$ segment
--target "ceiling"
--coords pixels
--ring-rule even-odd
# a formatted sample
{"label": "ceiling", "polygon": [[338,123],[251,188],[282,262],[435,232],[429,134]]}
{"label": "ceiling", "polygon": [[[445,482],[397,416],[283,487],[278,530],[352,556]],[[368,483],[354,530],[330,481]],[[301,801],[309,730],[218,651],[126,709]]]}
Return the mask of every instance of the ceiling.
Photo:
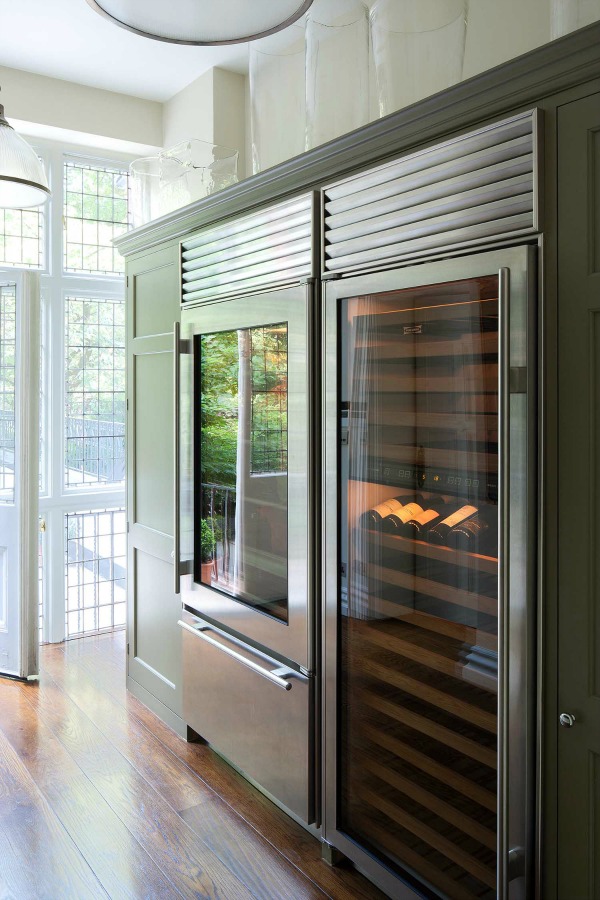
{"label": "ceiling", "polygon": [[114,25],[99,15],[83,0],[0,0],[0,65],[153,100],[165,101],[213,66],[219,66],[243,73],[247,70],[247,44],[208,48],[173,45],[140,37]]}

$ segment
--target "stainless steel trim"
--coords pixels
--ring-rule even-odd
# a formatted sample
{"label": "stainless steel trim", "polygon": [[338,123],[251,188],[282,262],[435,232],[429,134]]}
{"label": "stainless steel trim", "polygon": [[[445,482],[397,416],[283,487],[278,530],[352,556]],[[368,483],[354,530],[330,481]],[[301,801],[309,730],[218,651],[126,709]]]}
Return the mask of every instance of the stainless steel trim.
{"label": "stainless steel trim", "polygon": [[361,254],[353,254],[329,260],[328,269],[340,274],[359,274],[355,270],[359,268],[388,267],[407,258],[414,259],[425,254],[440,252],[442,248],[446,248],[446,252],[490,240],[497,241],[503,234],[526,234],[531,232],[530,223],[531,215],[527,212],[519,215],[513,214],[506,218],[500,218],[478,223],[475,230],[471,225],[444,232],[435,231],[430,234],[418,234],[410,239],[405,235],[401,242],[391,242],[381,247],[372,247]]}
{"label": "stainless steel trim", "polygon": [[490,183],[493,179],[492,173],[503,178],[507,178],[531,172],[533,161],[530,139],[526,136],[516,138],[473,153],[467,153],[459,158],[446,160],[425,170],[403,174],[386,182],[360,191],[346,198],[328,201],[325,207],[329,222],[341,222],[352,215],[352,210],[376,203],[392,202],[408,191],[438,190],[442,184],[450,187],[466,177],[471,187]]}
{"label": "stainless steel trim", "polygon": [[[531,539],[531,530],[535,528],[535,459],[535,346],[531,344],[535,323],[535,247],[509,246],[466,256],[463,247],[456,247],[457,257],[392,270],[363,273],[325,283],[323,361],[324,383],[324,460],[322,489],[325,502],[323,533],[323,580],[324,676],[323,680],[324,774],[324,838],[346,855],[391,897],[416,898],[416,892],[340,829],[337,757],[338,735],[338,506],[338,456],[339,434],[337,411],[338,379],[338,304],[341,299],[499,273],[501,265],[510,276],[510,318],[506,320],[503,341],[504,365],[519,371],[515,386],[522,388],[522,367],[526,366],[527,392],[508,395],[505,373],[504,399],[510,406],[510,487],[503,481],[502,490],[509,491],[512,508],[510,546],[504,537],[505,590],[504,621],[500,637],[506,657],[498,677],[504,677],[504,687],[499,685],[505,713],[498,739],[499,752],[503,753],[504,801],[499,800],[499,813],[505,833],[502,883],[504,894],[498,894],[498,900],[524,900],[533,894],[533,778],[532,741],[536,726],[533,698],[535,609]],[[508,517],[507,500],[500,498]],[[506,647],[506,636],[510,630],[510,647]],[[508,283],[499,285],[505,296]]]}
{"label": "stainless steel trim", "polygon": [[174,430],[173,440],[174,444],[174,569],[174,591],[176,595],[180,594],[180,483],[180,322],[175,320],[173,334],[173,377],[174,381],[173,388]]}
{"label": "stainless steel trim", "polygon": [[46,193],[50,197],[52,192],[48,187],[40,183],[31,180],[4,175],[0,175],[0,181],[4,181],[15,182],[21,184],[33,187],[42,191]]}
{"label": "stainless steel trim", "polygon": [[366,221],[370,219],[374,231],[379,231],[406,221],[414,221],[469,208],[533,191],[532,154],[504,163],[500,182],[498,170],[494,166],[491,173],[484,169],[446,180],[434,182],[428,180],[424,187],[415,187],[414,178],[398,179],[397,192],[383,200],[372,200],[363,205],[352,206],[348,211],[328,217],[328,226],[331,230],[328,236],[331,243],[364,235]]}
{"label": "stainless steel trim", "polygon": [[514,118],[404,157],[326,188],[324,192],[324,272],[337,271],[347,273],[410,256],[430,255],[442,247],[479,241],[493,235],[513,235],[517,232],[534,232],[539,223],[539,142],[536,136],[540,126],[537,111],[533,110]]}
{"label": "stainless steel trim", "polygon": [[[473,154],[507,141],[527,135],[530,130],[529,120],[533,111],[517,114],[511,118],[459,136],[448,141],[431,146],[381,165],[374,169],[351,176],[335,183],[327,188],[328,195],[335,199],[354,193],[358,190],[357,183],[363,189],[372,187],[387,179],[384,173],[393,168],[397,168],[400,164],[409,172],[418,171],[467,154]],[[499,141],[497,134],[499,128],[503,130]],[[461,149],[456,152],[457,145]]]}
{"label": "stainless steel trim", "polygon": [[182,242],[182,283],[183,301],[215,300],[250,292],[258,287],[267,288],[315,277],[317,272],[318,255],[314,246],[316,193],[312,192],[247,216],[235,222],[220,224]]}
{"label": "stainless steel trim", "polygon": [[292,684],[284,679],[295,673],[294,670],[287,667],[279,667],[273,670],[268,670],[253,662],[234,650],[223,645],[217,640],[208,636],[205,631],[217,631],[208,625],[202,624],[197,627],[192,626],[179,619],[177,624],[187,631],[197,636],[237,661],[273,683],[287,692],[292,689]]}
{"label": "stainless steel trim", "polygon": [[87,0],[88,5],[103,17],[114,24],[130,32],[145,38],[167,43],[188,46],[221,46],[248,42],[274,34],[294,23],[307,11],[313,0],[303,0],[296,12],[278,26],[261,32],[248,35],[229,40],[196,41],[165,37],[149,33],[131,26],[120,20],[103,9],[98,0]]}
{"label": "stainless steel trim", "polygon": [[508,883],[508,710],[507,706],[509,694],[507,654],[508,648],[508,619],[509,577],[510,493],[509,461],[510,445],[510,334],[509,301],[510,270],[504,266],[498,271],[499,293],[499,390],[498,400],[500,416],[498,475],[499,482],[498,513],[499,526],[498,534],[498,777],[497,874],[497,896],[505,899]]}

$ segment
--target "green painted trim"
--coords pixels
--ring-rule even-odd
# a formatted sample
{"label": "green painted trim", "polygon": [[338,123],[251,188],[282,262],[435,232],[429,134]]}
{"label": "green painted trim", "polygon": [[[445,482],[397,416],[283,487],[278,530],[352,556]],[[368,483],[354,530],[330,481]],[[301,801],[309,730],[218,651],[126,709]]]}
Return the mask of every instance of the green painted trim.
{"label": "green painted trim", "polygon": [[132,678],[127,676],[126,684],[127,690],[131,693],[154,713],[163,722],[185,740],[189,740],[189,730],[187,724],[176,714],[163,703]]}
{"label": "green painted trim", "polygon": [[206,225],[303,191],[320,188],[325,184],[425,145],[461,133],[467,128],[493,122],[520,109],[536,106],[543,99],[600,77],[600,22],[592,25],[460,83],[442,92],[272,168],[130,232],[118,239],[115,244],[124,256],[150,249],[168,240],[180,239]]}

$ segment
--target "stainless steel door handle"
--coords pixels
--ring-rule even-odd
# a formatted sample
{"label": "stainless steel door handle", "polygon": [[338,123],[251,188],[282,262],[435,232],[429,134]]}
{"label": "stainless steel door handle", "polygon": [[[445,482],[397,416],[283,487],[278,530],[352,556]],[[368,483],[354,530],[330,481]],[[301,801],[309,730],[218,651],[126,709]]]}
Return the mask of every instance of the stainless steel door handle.
{"label": "stainless steel door handle", "polygon": [[292,690],[292,684],[284,679],[283,675],[288,675],[295,674],[293,670],[280,666],[273,670],[269,670],[246,658],[241,654],[230,648],[225,646],[205,633],[210,627],[206,625],[202,625],[195,627],[179,619],[178,623],[182,628],[200,638],[247,667],[251,669],[263,677],[269,680],[279,687],[287,691]]}
{"label": "stainless steel door handle", "polygon": [[571,728],[575,724],[576,720],[575,716],[571,714],[567,713],[561,713],[559,717],[559,722],[562,727],[567,728]]}

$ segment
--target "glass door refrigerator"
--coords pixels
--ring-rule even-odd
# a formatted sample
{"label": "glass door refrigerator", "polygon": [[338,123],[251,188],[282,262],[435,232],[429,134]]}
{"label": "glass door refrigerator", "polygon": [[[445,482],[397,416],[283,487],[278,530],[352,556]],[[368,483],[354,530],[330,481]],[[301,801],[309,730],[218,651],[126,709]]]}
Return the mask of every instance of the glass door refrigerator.
{"label": "glass door refrigerator", "polygon": [[347,856],[393,898],[421,896],[462,900],[531,897],[535,804],[533,777],[535,738],[533,650],[535,627],[535,490],[536,438],[534,310],[535,250],[525,246],[326,282],[324,305],[325,366],[325,607],[324,620],[325,840]]}

